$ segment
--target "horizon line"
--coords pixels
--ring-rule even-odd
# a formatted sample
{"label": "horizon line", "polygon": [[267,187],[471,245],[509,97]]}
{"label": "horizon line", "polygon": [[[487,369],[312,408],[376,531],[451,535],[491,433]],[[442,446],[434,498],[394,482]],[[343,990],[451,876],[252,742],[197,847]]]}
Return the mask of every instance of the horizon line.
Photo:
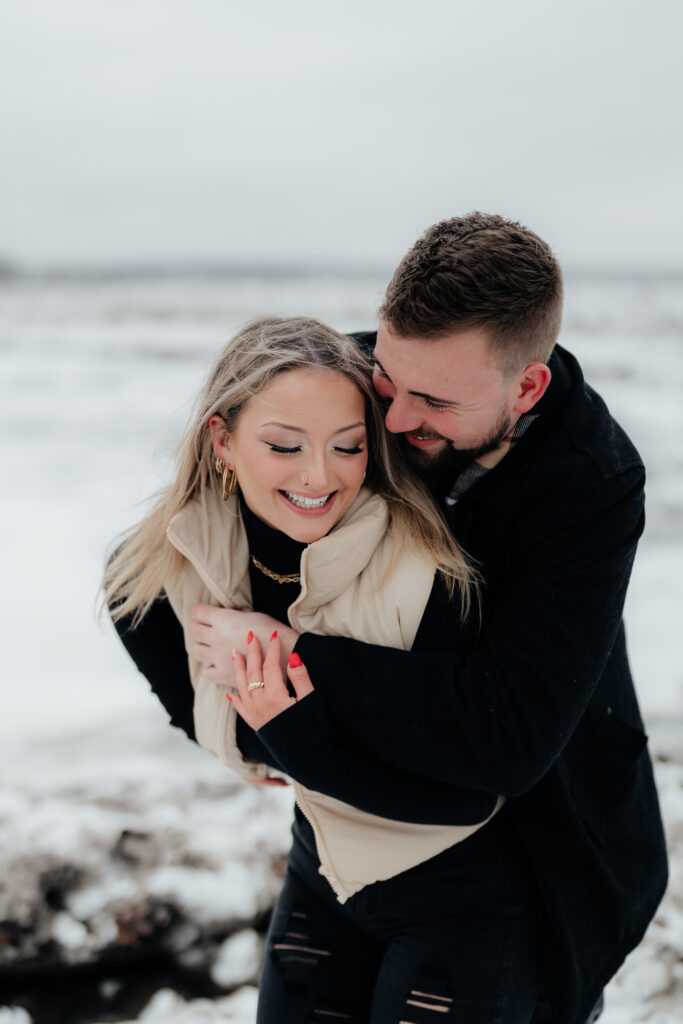
{"label": "horizon line", "polygon": [[[152,259],[98,259],[63,261],[19,261],[0,257],[0,281],[17,280],[115,280],[193,278],[254,278],[278,280],[289,279],[318,279],[335,276],[344,279],[381,278],[388,282],[395,268],[387,263],[320,260],[305,262],[299,260],[257,259],[244,260],[187,258],[170,260]],[[683,280],[683,266],[644,266],[602,262],[598,263],[567,263],[562,270],[567,279],[642,280]]]}

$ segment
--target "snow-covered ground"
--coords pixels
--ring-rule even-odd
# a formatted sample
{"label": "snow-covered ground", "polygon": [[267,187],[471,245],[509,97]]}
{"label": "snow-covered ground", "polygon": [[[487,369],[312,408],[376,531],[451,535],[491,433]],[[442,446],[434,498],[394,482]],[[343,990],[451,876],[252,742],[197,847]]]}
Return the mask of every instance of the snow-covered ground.
{"label": "snow-covered ground", "polygon": [[[105,550],[115,534],[139,517],[135,504],[153,493],[168,472],[168,456],[213,353],[237,326],[253,315],[269,312],[314,314],[344,330],[371,326],[382,288],[381,280],[229,280],[205,279],[109,282],[0,282],[0,446],[3,591],[0,600],[3,652],[0,729],[0,922],[14,922],[15,933],[0,932],[0,965],[28,958],[46,939],[66,962],[79,963],[114,941],[125,945],[158,940],[190,963],[201,948],[221,989],[248,984],[226,1000],[187,1003],[166,990],[158,993],[141,1019],[178,1024],[215,1020],[252,1022],[259,938],[253,927],[275,894],[289,837],[289,792],[238,787],[219,765],[174,733],[107,626],[96,621],[94,601]],[[587,375],[636,442],[649,468],[648,527],[637,557],[626,613],[633,668],[652,741],[672,857],[672,880],[668,896],[648,935],[609,988],[605,1024],[670,1023],[683,1020],[683,676],[678,640],[683,609],[683,453],[683,285],[670,282],[606,283],[569,282],[563,343],[580,357]],[[0,1007],[0,1024],[24,1024],[23,1010]]]}

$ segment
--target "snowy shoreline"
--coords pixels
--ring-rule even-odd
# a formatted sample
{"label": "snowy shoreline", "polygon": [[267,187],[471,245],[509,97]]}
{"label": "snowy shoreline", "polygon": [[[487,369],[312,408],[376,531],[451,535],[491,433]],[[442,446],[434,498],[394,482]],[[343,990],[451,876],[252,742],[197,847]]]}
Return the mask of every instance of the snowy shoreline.
{"label": "snowy shoreline", "polygon": [[[197,986],[213,981],[214,996],[258,979],[263,930],[284,875],[292,812],[290,792],[249,786],[154,715],[134,721],[120,720],[102,729],[44,742],[39,751],[20,744],[3,747],[0,820],[4,841],[0,861],[0,878],[12,881],[0,887],[0,979],[31,1012],[36,1024],[50,1019],[50,1007],[39,995],[42,975],[59,995],[58,968],[63,967],[65,980],[89,976],[105,984],[100,1003],[128,1004],[137,997],[135,963],[168,979],[174,965],[179,979],[194,973]],[[87,1019],[72,1009],[74,1024]],[[131,994],[121,993],[128,977]],[[18,975],[12,985],[12,966]]]}
{"label": "snowy shoreline", "polygon": [[[251,1024],[265,921],[281,884],[288,847],[292,805],[290,792],[250,786],[234,780],[222,766],[151,714],[146,720],[113,722],[106,730],[43,743],[40,751],[4,750],[0,823],[4,837],[0,877],[13,881],[0,894],[0,928],[4,937],[0,953],[0,980],[11,988],[12,964],[23,967],[20,978],[28,988],[26,964],[39,980],[40,957],[51,972],[63,964],[65,983],[83,976],[77,968],[105,962],[89,992],[90,1005],[100,1002],[110,1015],[139,1002],[142,987],[130,984],[131,969],[148,970],[168,981],[176,964],[179,993],[212,982],[210,1001],[155,994],[144,1022],[163,1012],[168,1024],[229,1020]],[[661,720],[650,723],[650,737],[672,862],[669,891],[642,945],[634,952],[609,988],[605,1024],[645,1021],[674,1024],[683,999],[683,721]],[[33,1024],[56,1021],[33,985],[33,996],[15,983],[13,1002],[30,1010]],[[82,1010],[62,1019],[78,1024],[92,1024],[100,1018],[84,1016]]]}

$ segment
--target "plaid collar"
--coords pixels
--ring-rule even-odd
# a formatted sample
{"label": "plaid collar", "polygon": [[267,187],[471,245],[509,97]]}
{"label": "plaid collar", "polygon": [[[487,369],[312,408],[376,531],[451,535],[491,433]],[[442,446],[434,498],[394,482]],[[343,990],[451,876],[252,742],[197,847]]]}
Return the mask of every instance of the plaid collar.
{"label": "plaid collar", "polygon": [[[475,460],[468,466],[463,469],[457,477],[450,492],[445,498],[446,505],[454,506],[467,491],[478,481],[491,471]],[[538,418],[538,414],[528,414],[521,417],[507,436],[503,440],[508,446],[505,456],[515,444],[523,435],[530,425]]]}

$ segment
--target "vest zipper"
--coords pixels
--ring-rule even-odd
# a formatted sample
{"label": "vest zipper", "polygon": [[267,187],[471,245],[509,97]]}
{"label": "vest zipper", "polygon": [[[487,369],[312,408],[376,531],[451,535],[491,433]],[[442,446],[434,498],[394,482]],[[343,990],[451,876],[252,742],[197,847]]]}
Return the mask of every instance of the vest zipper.
{"label": "vest zipper", "polygon": [[346,902],[349,896],[341,881],[331,869],[325,866],[320,850],[323,845],[321,833],[315,821],[304,805],[305,801],[301,785],[294,781],[296,802],[304,817],[310,826],[314,836],[316,849],[320,862],[318,873],[324,877],[332,889],[339,903],[342,904]]}

